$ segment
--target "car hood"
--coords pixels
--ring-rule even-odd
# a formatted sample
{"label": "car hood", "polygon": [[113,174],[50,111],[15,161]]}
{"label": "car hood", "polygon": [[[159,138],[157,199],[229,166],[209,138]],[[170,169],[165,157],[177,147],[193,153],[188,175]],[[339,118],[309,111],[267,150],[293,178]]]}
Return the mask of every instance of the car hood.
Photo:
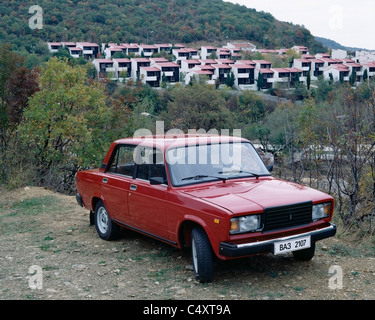
{"label": "car hood", "polygon": [[253,212],[262,212],[264,208],[279,206],[310,201],[318,201],[331,200],[330,196],[322,192],[294,183],[273,178],[262,178],[256,179],[252,178],[247,180],[231,180],[203,186],[195,186],[183,191],[187,194],[201,199],[219,206],[228,210],[235,214]]}

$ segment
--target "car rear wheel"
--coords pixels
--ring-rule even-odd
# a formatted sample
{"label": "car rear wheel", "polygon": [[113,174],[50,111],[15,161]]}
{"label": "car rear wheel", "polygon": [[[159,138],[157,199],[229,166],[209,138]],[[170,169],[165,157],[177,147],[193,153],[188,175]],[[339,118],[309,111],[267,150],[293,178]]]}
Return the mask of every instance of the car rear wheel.
{"label": "car rear wheel", "polygon": [[99,201],[96,206],[95,209],[95,213],[94,220],[96,229],[100,237],[101,238],[105,240],[111,240],[115,239],[118,235],[120,227],[112,221],[103,202]]}
{"label": "car rear wheel", "polygon": [[310,261],[313,257],[315,253],[315,243],[312,243],[310,248],[305,249],[293,252],[294,258],[299,261]]}
{"label": "car rear wheel", "polygon": [[208,282],[212,282],[214,273],[213,262],[213,258],[211,246],[208,238],[204,230],[200,228],[193,228],[191,235],[191,248],[194,271],[195,279],[202,283]]}

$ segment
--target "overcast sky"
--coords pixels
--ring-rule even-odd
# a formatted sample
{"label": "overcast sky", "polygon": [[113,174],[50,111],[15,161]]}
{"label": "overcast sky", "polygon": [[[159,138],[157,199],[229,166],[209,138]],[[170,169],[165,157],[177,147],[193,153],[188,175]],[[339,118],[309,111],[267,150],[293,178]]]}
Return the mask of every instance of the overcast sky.
{"label": "overcast sky", "polygon": [[313,35],[330,39],[335,41],[345,46],[363,48],[375,50],[375,0],[287,0],[283,1],[277,0],[224,0],[224,1],[241,4],[254,9],[271,13],[277,19],[283,21],[291,22],[295,24],[303,25],[310,30]]}

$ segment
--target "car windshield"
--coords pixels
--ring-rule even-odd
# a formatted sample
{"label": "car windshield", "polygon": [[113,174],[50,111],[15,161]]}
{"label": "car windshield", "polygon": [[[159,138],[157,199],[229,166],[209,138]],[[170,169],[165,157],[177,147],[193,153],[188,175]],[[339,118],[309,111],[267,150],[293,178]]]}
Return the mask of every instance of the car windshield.
{"label": "car windshield", "polygon": [[257,177],[270,174],[252,144],[245,142],[234,142],[232,143],[209,144],[185,146],[169,148],[166,152],[166,160],[169,167],[171,182],[173,186],[182,186],[191,184],[217,180],[222,181],[229,179],[248,177]]}

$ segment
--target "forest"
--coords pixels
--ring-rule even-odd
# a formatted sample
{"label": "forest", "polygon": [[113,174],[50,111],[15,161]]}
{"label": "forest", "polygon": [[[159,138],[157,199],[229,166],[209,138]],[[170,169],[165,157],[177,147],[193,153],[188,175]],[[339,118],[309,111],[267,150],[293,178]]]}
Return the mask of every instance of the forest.
{"label": "forest", "polygon": [[[90,1],[72,0],[66,1],[56,0],[52,1],[42,0],[35,1],[3,0],[0,9],[0,43],[12,43],[14,49],[26,55],[32,55],[33,60],[42,59],[47,52],[46,42],[83,41],[101,43],[181,43],[190,44],[195,42],[216,43],[222,45],[231,40],[251,41],[261,48],[289,48],[295,45],[306,45],[312,53],[325,52],[324,48],[305,27],[278,21],[270,14],[220,0],[160,0],[156,1],[144,0],[100,0]],[[42,28],[31,29],[28,22],[36,12],[29,12],[31,5],[38,5],[42,10]]]}
{"label": "forest", "polygon": [[98,167],[104,157],[111,142],[122,137],[132,136],[137,129],[143,128],[156,132],[155,121],[164,121],[165,131],[175,128],[185,132],[189,129],[215,130],[227,129],[230,133],[239,128],[242,136],[258,143],[262,154],[271,154],[275,160],[273,175],[320,189],[334,196],[336,203],[336,217],[345,228],[353,228],[364,234],[375,234],[375,81],[369,79],[356,87],[321,79],[308,89],[304,88],[303,100],[298,103],[293,98],[293,91],[289,94],[290,100],[276,102],[265,100],[262,95],[252,91],[234,91],[229,88],[220,89],[199,81],[183,86],[179,84],[157,90],[138,82],[119,83],[106,80],[98,81],[91,73],[92,64],[54,57],[39,66],[30,69],[26,65],[26,58],[8,45],[1,45],[0,50],[0,65],[2,69],[0,76],[0,187],[13,188],[35,185],[70,194],[75,192],[74,178],[77,170]]}

